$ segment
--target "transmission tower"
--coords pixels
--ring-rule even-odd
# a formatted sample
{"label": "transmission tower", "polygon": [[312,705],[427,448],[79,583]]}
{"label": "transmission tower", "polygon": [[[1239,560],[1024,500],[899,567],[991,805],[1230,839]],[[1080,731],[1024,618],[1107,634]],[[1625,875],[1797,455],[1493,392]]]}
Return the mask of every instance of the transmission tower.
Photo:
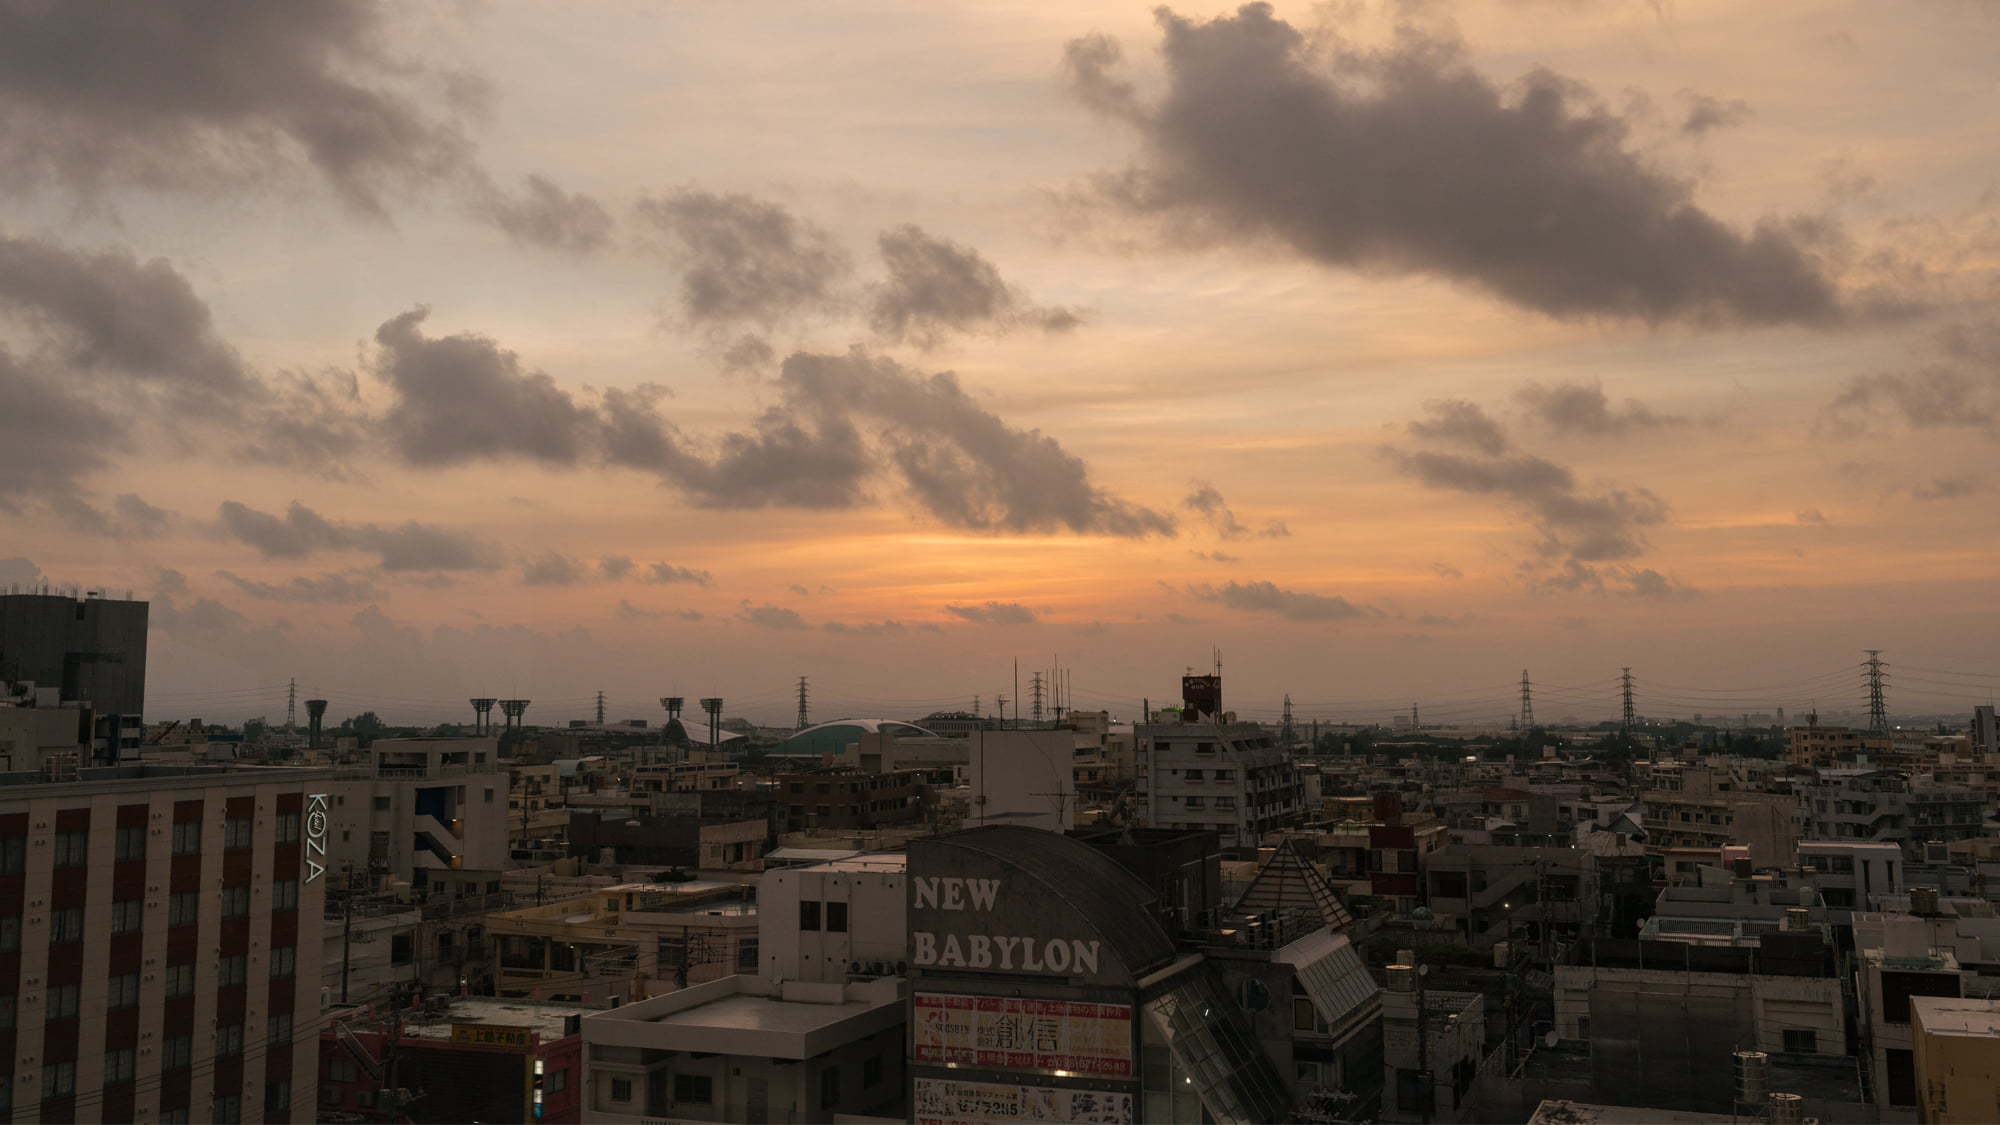
{"label": "transmission tower", "polygon": [[802,675],[797,680],[797,698],[798,704],[796,721],[798,730],[804,730],[810,725],[809,710],[809,692],[808,677]]}
{"label": "transmission tower", "polygon": [[601,727],[605,722],[605,704],[606,700],[604,691],[598,690],[595,696],[595,712],[596,724]]}
{"label": "transmission tower", "polygon": [[286,731],[292,731],[296,729],[296,681],[293,677],[289,682],[286,721]]}
{"label": "transmission tower", "polygon": [[1288,692],[1283,698],[1282,721],[1280,739],[1281,745],[1290,746],[1294,744],[1296,740],[1293,711],[1293,704]]}
{"label": "transmission tower", "polygon": [[1413,701],[1411,708],[1411,727],[1413,731],[1421,731],[1419,704]]}
{"label": "transmission tower", "polygon": [[1629,737],[1635,722],[1635,715],[1633,691],[1633,679],[1629,666],[1621,669],[1622,723],[1623,733]]}
{"label": "transmission tower", "polygon": [[1520,682],[1520,702],[1519,726],[1522,731],[1531,731],[1534,726],[1531,683],[1528,669],[1523,669]]}
{"label": "transmission tower", "polygon": [[1865,650],[1869,658],[1864,663],[1866,685],[1868,690],[1869,724],[1871,730],[1879,732],[1888,730],[1888,725],[1884,688],[1887,677],[1884,670],[1888,665],[1880,659],[1880,650]]}
{"label": "transmission tower", "polygon": [[1031,718],[1034,723],[1039,724],[1043,721],[1043,675],[1039,672],[1032,674],[1031,685]]}

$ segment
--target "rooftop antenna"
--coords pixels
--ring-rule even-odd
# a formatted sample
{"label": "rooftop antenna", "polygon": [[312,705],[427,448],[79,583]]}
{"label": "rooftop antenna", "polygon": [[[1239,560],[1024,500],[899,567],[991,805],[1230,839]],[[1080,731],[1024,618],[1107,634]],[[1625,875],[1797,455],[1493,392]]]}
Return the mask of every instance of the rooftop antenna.
{"label": "rooftop antenna", "polygon": [[1020,688],[1018,671],[1018,657],[1013,660],[1013,698],[1015,705],[1015,714],[1016,726],[1018,726]]}

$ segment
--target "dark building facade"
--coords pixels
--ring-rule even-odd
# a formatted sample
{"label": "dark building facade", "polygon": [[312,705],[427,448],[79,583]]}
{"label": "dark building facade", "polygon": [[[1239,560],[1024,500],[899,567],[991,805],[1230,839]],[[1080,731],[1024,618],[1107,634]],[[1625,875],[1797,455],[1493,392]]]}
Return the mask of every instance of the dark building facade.
{"label": "dark building facade", "polygon": [[13,681],[59,688],[61,700],[87,702],[96,716],[96,749],[99,759],[116,758],[120,747],[136,748],[144,708],[149,604],[143,601],[61,595],[0,593],[0,686]]}
{"label": "dark building facade", "polygon": [[913,822],[922,819],[925,788],[923,771],[907,770],[876,774],[845,771],[823,771],[781,774],[775,779],[788,823],[794,828],[865,829]]}

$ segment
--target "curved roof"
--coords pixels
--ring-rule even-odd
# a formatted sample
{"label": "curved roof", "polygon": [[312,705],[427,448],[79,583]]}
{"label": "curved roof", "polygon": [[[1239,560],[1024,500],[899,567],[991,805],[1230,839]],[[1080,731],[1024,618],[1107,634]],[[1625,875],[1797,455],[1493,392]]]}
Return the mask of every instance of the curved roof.
{"label": "curved roof", "polygon": [[928,729],[898,720],[873,718],[843,718],[810,726],[795,733],[772,750],[776,754],[838,754],[865,733],[887,733],[896,738],[915,737],[934,738],[939,736]]}
{"label": "curved roof", "polygon": [[1173,959],[1177,947],[1156,918],[1157,897],[1140,879],[1097,849],[1062,834],[1014,825],[988,825],[911,842],[926,848],[953,848],[1016,868],[1036,883],[1038,891],[1064,903],[1111,947],[1134,978]]}

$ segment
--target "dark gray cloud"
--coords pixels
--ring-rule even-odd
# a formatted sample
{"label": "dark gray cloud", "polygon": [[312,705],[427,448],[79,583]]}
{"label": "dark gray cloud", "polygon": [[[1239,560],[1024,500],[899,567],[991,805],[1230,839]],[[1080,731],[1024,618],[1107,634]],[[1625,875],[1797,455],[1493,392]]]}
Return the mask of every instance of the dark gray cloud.
{"label": "dark gray cloud", "polygon": [[1837,422],[1856,426],[1866,414],[1885,411],[1913,429],[1965,428],[1992,431],[2000,424],[2000,383],[1991,375],[1940,365],[1903,373],[1883,373],[1852,379],[1832,403],[1829,411]]}
{"label": "dark gray cloud", "polygon": [[238,0],[224,3],[0,3],[0,181],[16,186],[51,181],[91,196],[114,186],[212,188],[303,160],[358,212],[381,213],[384,190],[462,173],[471,148],[454,123],[425,112],[419,101],[423,72],[391,53],[394,38],[380,22],[384,7],[366,0],[305,0],[277,5]]}
{"label": "dark gray cloud", "polygon": [[588,564],[552,551],[522,560],[522,584],[529,586],[563,586],[579,584],[590,580],[592,574]]}
{"label": "dark gray cloud", "polygon": [[599,420],[593,409],[580,405],[546,373],[524,369],[517,354],[504,349],[490,338],[470,333],[428,338],[420,329],[430,310],[421,306],[385,322],[375,334],[380,348],[375,373],[395,391],[396,399],[381,421],[396,452],[412,465],[444,466],[475,460],[518,457],[559,465],[574,464],[598,439]]}
{"label": "dark gray cloud", "polygon": [[1663,428],[1683,424],[1685,420],[1676,416],[1659,414],[1635,399],[1627,398],[1622,406],[1614,408],[1598,383],[1574,382],[1550,386],[1533,382],[1516,393],[1532,416],[1557,434],[1568,436],[1626,436],[1637,431]]}
{"label": "dark gray cloud", "polygon": [[[1219,537],[1227,541],[1252,537],[1265,538],[1282,538],[1291,535],[1288,527],[1282,520],[1269,520],[1262,529],[1254,529],[1240,522],[1219,491],[1211,484],[1198,480],[1191,483],[1195,491],[1183,499],[1182,506],[1197,513]],[[1230,559],[1219,558],[1215,561],[1235,561]]]}
{"label": "dark gray cloud", "polygon": [[123,539],[152,539],[164,534],[175,520],[175,513],[155,506],[135,494],[125,493],[115,497],[109,509],[101,509],[78,496],[64,497],[54,509],[70,527],[83,533]]}
{"label": "dark gray cloud", "polygon": [[772,345],[762,337],[752,334],[745,334],[739,337],[722,352],[721,361],[725,370],[735,372],[760,370],[776,361],[776,352]]}
{"label": "dark gray cloud", "polygon": [[1463,579],[1464,575],[1463,570],[1456,566],[1442,562],[1434,562],[1431,566],[1432,571],[1440,577],[1449,580]]}
{"label": "dark gray cloud", "polygon": [[1523,566],[1533,585],[1554,589],[1602,589],[1607,575],[1616,577],[1630,570],[1624,563],[1650,551],[1644,529],[1665,523],[1669,508],[1660,497],[1644,487],[1585,486],[1570,468],[1534,454],[1516,451],[1499,425],[1471,427],[1435,424],[1439,418],[1464,418],[1468,407],[1490,423],[1490,418],[1470,403],[1444,404],[1428,404],[1431,422],[1412,423],[1408,428],[1414,437],[1477,448],[1477,453],[1385,447],[1382,455],[1400,472],[1429,488],[1492,498],[1525,519],[1536,533],[1535,558]]}
{"label": "dark gray cloud", "polygon": [[[0,473],[7,486],[0,490],[0,512],[20,513],[27,499],[39,497],[63,501],[75,496],[81,479],[109,464],[103,450],[125,433],[125,425],[97,402],[75,393],[53,377],[27,369],[0,348]],[[97,440],[80,440],[80,435],[93,435]]]}
{"label": "dark gray cloud", "polygon": [[681,307],[689,321],[706,327],[748,323],[771,327],[801,314],[822,310],[836,303],[838,286],[851,271],[851,260],[827,231],[794,215],[782,205],[743,194],[720,194],[687,188],[659,198],[642,198],[636,205],[637,214],[670,239],[683,272]]}
{"label": "dark gray cloud", "polygon": [[663,562],[653,562],[642,575],[642,581],[649,584],[665,584],[688,583],[703,586],[709,585],[713,580],[710,571],[677,566]]}
{"label": "dark gray cloud", "polygon": [[602,577],[610,581],[618,581],[630,574],[634,566],[633,560],[628,557],[611,555],[598,559],[598,569]]}
{"label": "dark gray cloud", "polygon": [[1037,617],[1032,610],[1020,604],[995,601],[989,601],[979,604],[960,605],[948,604],[943,607],[946,612],[962,620],[976,624],[997,625],[1019,625],[1036,623]]}
{"label": "dark gray cloud", "polygon": [[23,556],[0,557],[0,590],[32,590],[47,580],[46,576],[32,560]]}
{"label": "dark gray cloud", "polygon": [[1230,555],[1220,550],[1206,551],[1196,551],[1189,552],[1197,559],[1225,564],[1231,564],[1242,561],[1240,556]]}
{"label": "dark gray cloud", "polygon": [[539,175],[529,175],[522,195],[513,198],[495,189],[475,209],[505,233],[525,244],[582,255],[599,249],[609,242],[615,223],[602,205],[586,195],[567,193],[551,180]]}
{"label": "dark gray cloud", "polygon": [[1817,508],[1807,508],[1798,510],[1795,514],[1795,521],[1801,525],[1823,526],[1828,523],[1827,517]]}
{"label": "dark gray cloud", "polygon": [[907,631],[906,626],[899,621],[887,619],[879,622],[864,622],[850,623],[835,621],[826,622],[821,627],[825,632],[841,635],[881,636],[886,635],[900,635]]}
{"label": "dark gray cloud", "polygon": [[887,280],[874,287],[870,308],[870,326],[887,338],[932,348],[950,333],[1005,332],[1024,327],[1054,333],[1072,330],[1083,322],[1074,310],[1035,306],[1027,296],[1005,282],[996,267],[973,248],[931,235],[911,223],[882,232],[878,239],[878,251],[887,270]]}
{"label": "dark gray cloud", "polygon": [[372,601],[385,597],[386,593],[365,573],[355,571],[323,573],[317,577],[298,576],[282,583],[271,583],[247,578],[226,570],[217,570],[216,575],[247,595],[264,600],[297,603],[355,603]]}
{"label": "dark gray cloud", "polygon": [[1508,441],[1502,427],[1477,404],[1463,400],[1436,400],[1424,404],[1428,417],[1408,423],[1407,428],[1413,434],[1421,438],[1468,446],[1490,455],[1498,455],[1508,447]]}
{"label": "dark gray cloud", "polygon": [[806,621],[794,609],[768,604],[753,605],[746,600],[740,606],[736,619],[759,627],[783,630],[799,630],[808,628]]}
{"label": "dark gray cloud", "polygon": [[1319,622],[1353,620],[1382,616],[1381,611],[1352,602],[1345,598],[1283,588],[1269,581],[1254,581],[1243,583],[1232,581],[1221,586],[1204,585],[1188,587],[1188,593],[1193,597],[1239,611],[1274,615],[1288,620],[1300,622]]}
{"label": "dark gray cloud", "polygon": [[1409,30],[1389,49],[1368,52],[1340,42],[1321,50],[1264,4],[1247,4],[1232,15],[1202,22],[1160,10],[1167,89],[1151,104],[1116,76],[1117,45],[1099,37],[1072,42],[1066,55],[1073,88],[1085,103],[1134,127],[1146,146],[1140,165],[1100,184],[1107,197],[1130,211],[1168,219],[1196,238],[1269,240],[1329,266],[1438,275],[1477,286],[1511,303],[1555,317],[1615,317],[1657,322],[1827,323],[1841,314],[1836,289],[1812,251],[1824,222],[1768,221],[1742,234],[1694,204],[1690,185],[1647,164],[1628,144],[1628,125],[1574,81],[1543,71],[1529,73],[1511,94],[1467,65],[1456,45]]}
{"label": "dark gray cloud", "polygon": [[333,521],[294,500],[283,516],[259,511],[236,501],[224,501],[219,508],[218,529],[223,536],[256,548],[265,558],[303,558],[323,550],[376,552],[384,571],[435,571],[490,570],[500,566],[500,554],[492,545],[467,534],[411,520],[397,526]]}
{"label": "dark gray cloud", "polygon": [[619,619],[631,621],[658,620],[667,616],[666,611],[647,609],[633,604],[627,599],[620,599],[613,612]]}
{"label": "dark gray cloud", "polygon": [[1960,499],[1986,491],[1986,485],[1983,479],[1975,475],[1964,474],[1947,477],[1933,478],[1930,482],[1912,487],[1909,491],[1915,499],[1927,501]]}
{"label": "dark gray cloud", "polygon": [[1688,108],[1680,126],[1681,133],[1691,136],[1701,136],[1713,130],[1741,124],[1752,116],[1751,106],[1743,99],[1724,99],[1685,90],[1682,96]]}

